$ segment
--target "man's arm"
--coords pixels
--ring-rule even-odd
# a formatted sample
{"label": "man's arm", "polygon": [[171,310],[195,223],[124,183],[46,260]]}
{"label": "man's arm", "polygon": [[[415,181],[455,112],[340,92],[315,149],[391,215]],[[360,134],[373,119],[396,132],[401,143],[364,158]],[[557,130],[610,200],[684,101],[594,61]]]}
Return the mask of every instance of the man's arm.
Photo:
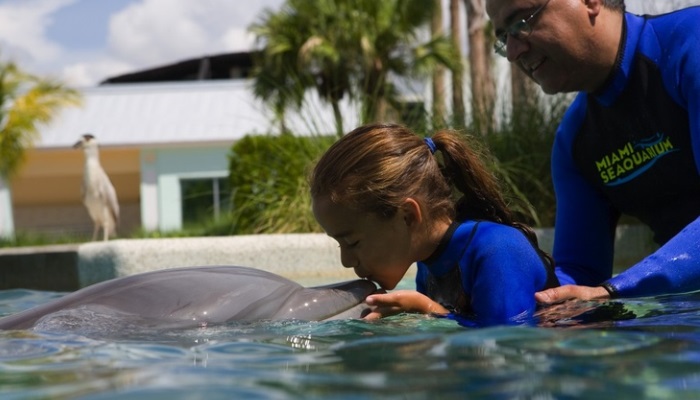
{"label": "man's arm", "polygon": [[556,273],[562,285],[575,284],[591,286],[599,284],[612,276],[615,228],[619,214],[615,211],[601,193],[592,186],[579,172],[575,165],[572,154],[573,140],[585,114],[586,95],[579,95],[566,113],[557,133],[552,153],[552,175],[557,204],[553,256],[556,263]]}
{"label": "man's arm", "polygon": [[606,285],[611,292],[612,297],[637,297],[686,292],[700,290],[700,217],[687,226],[667,243],[662,246],[656,251],[622,273],[607,281]]}
{"label": "man's arm", "polygon": [[607,281],[601,286],[586,286],[568,285],[539,292],[535,296],[538,303],[552,304],[574,298],[584,300],[613,298],[618,297],[639,297],[681,293],[700,290],[700,217],[690,224],[672,239],[656,251],[625,271]]}
{"label": "man's arm", "polygon": [[[538,302],[554,303],[571,298],[590,299],[612,296],[635,297],[700,290],[700,218],[697,218],[655,252],[617,276],[604,282],[606,287],[598,286],[602,281],[576,282],[590,286],[563,286],[559,288],[538,293],[536,297]],[[678,45],[664,46],[663,51],[683,53],[671,56],[665,55],[659,59],[670,60],[674,64],[663,67],[665,84],[670,94],[677,103],[688,110],[691,141],[697,169],[700,175],[700,38],[697,20],[700,15],[700,9],[684,10],[680,21],[665,21],[674,23],[674,29],[662,29],[655,31],[661,35],[668,35],[660,38],[663,43],[678,43]],[[561,236],[556,236],[555,245],[559,243],[560,253],[568,256],[576,251],[567,252],[562,246],[569,240],[575,240],[575,236],[563,231]],[[560,222],[571,229],[571,225],[564,223],[574,210],[569,209],[562,212],[569,216],[557,216],[557,230]],[[564,258],[561,264],[564,272],[570,271],[569,258]],[[564,280],[560,274],[561,283],[572,283],[572,280]],[[684,25],[685,29],[677,29],[676,24]],[[557,199],[558,207],[566,205]],[[555,260],[558,254],[555,246]],[[567,179],[565,175],[559,179]]]}

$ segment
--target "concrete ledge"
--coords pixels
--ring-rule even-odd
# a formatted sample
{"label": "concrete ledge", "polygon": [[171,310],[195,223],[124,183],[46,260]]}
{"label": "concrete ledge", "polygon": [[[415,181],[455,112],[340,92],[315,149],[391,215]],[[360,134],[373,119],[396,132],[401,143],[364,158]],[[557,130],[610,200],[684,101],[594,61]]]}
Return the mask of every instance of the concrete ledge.
{"label": "concrete ledge", "polygon": [[[635,264],[651,253],[658,249],[658,245],[653,241],[653,234],[650,229],[643,225],[619,225],[616,231],[614,263],[614,274],[618,273]],[[540,247],[551,254],[554,240],[554,228],[535,229]]]}
{"label": "concrete ledge", "polygon": [[0,249],[0,289],[24,288],[31,289],[59,291],[71,291],[79,288],[80,279],[77,267],[78,263],[78,245],[59,245],[55,246],[24,247],[20,248]]}
{"label": "concrete ledge", "polygon": [[79,246],[78,268],[81,287],[107,279],[161,269],[191,266],[220,265],[237,265],[258,268],[292,279],[329,278],[335,277],[348,278],[355,278],[353,271],[341,267],[338,246],[334,240],[323,234],[274,234],[270,235],[244,235],[238,236],[127,240],[116,240],[108,242],[94,242]]}
{"label": "concrete ledge", "polygon": [[352,269],[341,268],[337,242],[323,234],[275,234],[269,235],[244,235],[238,236],[152,239],[122,239],[105,242],[94,242],[76,245],[25,247],[20,248],[0,249],[0,289],[22,288],[40,290],[71,291],[112,278],[161,269],[191,266],[224,265],[237,265],[258,268],[295,280],[327,281],[357,278]]}
{"label": "concrete ledge", "polygon": [[[105,242],[94,242],[76,245],[48,246],[0,249],[0,289],[22,288],[39,290],[72,291],[102,281],[127,275],[168,268],[213,265],[237,265],[258,268],[298,281],[329,281],[355,278],[354,272],[341,266],[337,242],[323,234],[272,234],[211,237],[148,239],[122,239]],[[618,229],[615,266],[628,267],[656,249],[646,228],[622,226]],[[551,251],[553,229],[542,229],[537,231],[541,247],[547,251]],[[415,268],[411,268],[408,274],[415,274]]]}

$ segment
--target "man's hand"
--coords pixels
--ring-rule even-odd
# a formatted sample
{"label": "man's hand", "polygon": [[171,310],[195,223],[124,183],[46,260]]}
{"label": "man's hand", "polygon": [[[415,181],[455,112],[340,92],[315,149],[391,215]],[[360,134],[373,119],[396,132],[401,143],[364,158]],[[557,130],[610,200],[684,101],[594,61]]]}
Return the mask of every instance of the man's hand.
{"label": "man's hand", "polygon": [[609,299],[610,295],[606,289],[600,286],[594,287],[571,285],[565,285],[558,287],[549,289],[535,293],[535,298],[538,303],[543,304],[550,304],[559,303],[568,300],[573,299],[588,300]]}
{"label": "man's hand", "polygon": [[364,319],[371,320],[377,319],[397,314],[402,312],[419,313],[426,313],[446,314],[450,312],[439,304],[428,297],[416,291],[408,290],[401,290],[386,294],[374,294],[367,297],[365,301],[370,306],[371,312],[364,317]]}

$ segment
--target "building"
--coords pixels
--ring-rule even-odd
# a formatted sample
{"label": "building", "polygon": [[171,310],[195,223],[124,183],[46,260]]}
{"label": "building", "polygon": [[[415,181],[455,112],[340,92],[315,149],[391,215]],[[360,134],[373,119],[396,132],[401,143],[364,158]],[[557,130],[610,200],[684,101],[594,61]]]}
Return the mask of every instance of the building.
{"label": "building", "polygon": [[[196,59],[107,79],[101,85],[83,89],[84,103],[81,108],[64,108],[50,125],[40,129],[40,137],[17,176],[9,182],[0,182],[0,236],[9,236],[16,232],[65,233],[92,233],[93,226],[81,201],[81,183],[84,159],[82,151],[71,148],[83,133],[92,133],[100,144],[100,158],[117,191],[121,210],[118,234],[127,235],[139,228],[149,231],[167,231],[180,229],[190,212],[188,204],[205,205],[216,215],[227,182],[229,150],[235,141],[249,134],[275,133],[273,114],[253,96],[248,76],[252,64],[248,53],[234,53]],[[335,128],[332,110],[310,94],[303,110],[288,117],[287,124],[293,132],[301,134],[332,134]],[[349,105],[343,105],[348,127],[356,124],[358,112]],[[188,203],[192,191],[203,186],[212,188],[203,192],[207,198]]]}

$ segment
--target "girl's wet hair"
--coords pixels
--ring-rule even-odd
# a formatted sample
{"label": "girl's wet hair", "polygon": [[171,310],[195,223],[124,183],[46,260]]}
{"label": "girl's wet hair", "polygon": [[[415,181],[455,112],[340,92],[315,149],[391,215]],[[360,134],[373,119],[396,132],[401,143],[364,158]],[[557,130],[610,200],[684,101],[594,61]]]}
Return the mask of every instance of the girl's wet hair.
{"label": "girl's wet hair", "polygon": [[419,199],[428,218],[459,219],[482,219],[506,223],[512,220],[495,177],[485,166],[477,154],[457,132],[445,130],[436,133],[432,138],[437,154],[433,155],[430,148],[423,139],[404,126],[391,124],[371,124],[357,128],[334,143],[318,162],[310,177],[311,197],[328,195],[333,202],[361,211],[372,212],[388,217],[393,216],[405,199],[409,197]]}
{"label": "girl's wet hair", "polygon": [[513,226],[523,231],[531,242],[537,247],[537,239],[532,228],[516,221],[508,207],[497,179],[484,163],[474,144],[467,142],[468,137],[452,130],[441,130],[431,137],[437,151],[434,155],[423,139],[404,126],[391,124],[369,124],[357,128],[334,143],[318,162],[309,178],[312,198],[328,195],[332,202],[360,211],[372,212],[385,217],[393,216],[407,197],[418,199],[426,218],[461,221],[469,219],[486,220]]}

